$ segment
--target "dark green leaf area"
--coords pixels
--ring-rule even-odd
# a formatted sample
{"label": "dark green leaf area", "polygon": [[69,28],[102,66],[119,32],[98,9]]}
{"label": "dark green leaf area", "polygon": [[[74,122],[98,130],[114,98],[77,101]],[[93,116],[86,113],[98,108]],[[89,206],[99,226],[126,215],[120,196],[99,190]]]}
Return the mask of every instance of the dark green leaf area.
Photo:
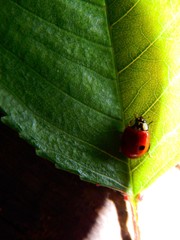
{"label": "dark green leaf area", "polygon": [[[12,6],[3,7],[6,20],[3,29],[2,35],[6,37],[6,42],[3,43],[4,47],[17,56],[26,64],[45,78],[48,76],[48,80],[58,88],[61,88],[61,90],[87,105],[91,106],[98,111],[102,111],[111,116],[119,119],[119,107],[117,104],[117,96],[115,82],[114,64],[112,60],[112,54],[110,48],[106,48],[103,46],[94,44],[69,33],[62,33],[60,29],[45,22],[35,17],[12,3]],[[17,19],[12,23],[11,21],[14,12],[19,12],[19,16],[13,16]],[[6,14],[11,9],[11,15],[6,16]],[[27,13],[29,17],[29,21],[27,21]],[[8,32],[5,30],[9,28]]]}
{"label": "dark green leaf area", "polygon": [[[2,86],[8,86],[8,90],[13,93],[14,97],[17,97],[21,103],[32,111],[32,114],[37,115],[53,125],[54,126],[70,134],[83,140],[103,148],[111,148],[112,144],[112,140],[115,136],[118,137],[117,130],[119,120],[114,119],[103,113],[93,109],[70,96],[59,89],[46,79],[41,77],[34,71],[32,75],[32,71],[29,67],[25,66],[19,61],[12,55],[8,53],[8,58],[4,57],[4,61],[9,63],[8,65],[4,63],[4,77],[1,82]],[[15,82],[11,80],[15,75],[17,79]]]}
{"label": "dark green leaf area", "polygon": [[22,137],[28,140],[38,149],[38,153],[54,162],[60,168],[77,173],[84,179],[127,191],[128,187],[128,166],[125,159],[120,160],[119,145],[120,141],[118,129],[122,129],[122,112],[116,78],[116,72],[113,53],[108,29],[105,6],[102,1],[75,1],[71,2],[64,1],[7,1],[3,4],[1,14],[3,23],[1,27],[1,35],[2,75],[0,86],[0,102],[8,116],[2,120],[17,129]]}
{"label": "dark green leaf area", "polygon": [[[42,19],[45,23],[49,23],[55,25],[60,29],[78,36],[82,38],[88,39],[91,41],[106,45],[110,44],[107,38],[108,32],[106,27],[105,14],[105,7],[104,0],[100,0],[96,1],[93,0],[89,1],[75,0],[77,1],[61,0],[56,0],[52,1],[46,0],[33,1],[29,0],[25,1],[21,0],[16,0],[12,1],[7,1],[7,5],[12,5],[17,7],[24,11],[26,11],[32,16],[37,16]],[[85,13],[88,12],[88,14]]]}

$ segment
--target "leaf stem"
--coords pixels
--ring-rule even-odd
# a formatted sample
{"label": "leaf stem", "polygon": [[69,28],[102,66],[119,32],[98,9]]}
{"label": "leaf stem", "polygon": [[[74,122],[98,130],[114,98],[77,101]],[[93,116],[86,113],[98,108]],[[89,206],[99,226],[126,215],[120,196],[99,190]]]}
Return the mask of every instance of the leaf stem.
{"label": "leaf stem", "polygon": [[134,240],[140,240],[140,230],[138,224],[138,219],[137,204],[137,198],[133,196],[133,197],[130,198],[130,204],[132,216],[132,219],[134,231]]}

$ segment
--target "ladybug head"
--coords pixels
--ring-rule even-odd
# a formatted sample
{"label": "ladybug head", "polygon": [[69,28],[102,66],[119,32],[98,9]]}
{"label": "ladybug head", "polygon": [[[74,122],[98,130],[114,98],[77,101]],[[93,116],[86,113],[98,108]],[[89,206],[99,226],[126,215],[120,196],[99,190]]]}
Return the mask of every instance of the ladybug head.
{"label": "ladybug head", "polygon": [[136,117],[134,123],[131,127],[138,130],[144,131],[148,131],[149,128],[147,123],[145,119],[141,116],[140,117]]}

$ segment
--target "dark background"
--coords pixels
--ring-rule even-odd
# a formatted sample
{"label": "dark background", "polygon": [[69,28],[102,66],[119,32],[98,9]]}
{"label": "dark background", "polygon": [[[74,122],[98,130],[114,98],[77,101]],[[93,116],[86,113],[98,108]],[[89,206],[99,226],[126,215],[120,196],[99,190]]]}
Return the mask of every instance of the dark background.
{"label": "dark background", "polygon": [[0,239],[3,240],[68,240],[80,240],[87,236],[88,233],[95,222],[98,213],[107,198],[112,199],[116,206],[121,230],[122,239],[126,240],[130,239],[126,226],[127,214],[124,199],[121,193],[102,187],[98,187],[92,184],[81,181],[78,176],[56,169],[52,163],[35,155],[34,148],[18,137],[17,133],[0,122]]}

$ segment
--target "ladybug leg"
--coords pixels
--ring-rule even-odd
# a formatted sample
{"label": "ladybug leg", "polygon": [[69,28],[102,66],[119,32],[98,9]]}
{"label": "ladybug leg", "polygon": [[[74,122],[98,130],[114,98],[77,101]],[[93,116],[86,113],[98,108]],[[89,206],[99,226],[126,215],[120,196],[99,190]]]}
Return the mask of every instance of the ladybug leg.
{"label": "ladybug leg", "polygon": [[152,158],[152,157],[149,151],[150,149],[150,144],[147,152],[150,158]]}
{"label": "ladybug leg", "polygon": [[96,187],[101,187],[101,185],[97,183],[96,184],[95,183]]}
{"label": "ladybug leg", "polygon": [[180,170],[180,163],[177,163],[175,167],[179,170]]}
{"label": "ladybug leg", "polygon": [[136,198],[137,198],[138,201],[142,201],[144,196],[143,195],[142,193],[139,193]]}

